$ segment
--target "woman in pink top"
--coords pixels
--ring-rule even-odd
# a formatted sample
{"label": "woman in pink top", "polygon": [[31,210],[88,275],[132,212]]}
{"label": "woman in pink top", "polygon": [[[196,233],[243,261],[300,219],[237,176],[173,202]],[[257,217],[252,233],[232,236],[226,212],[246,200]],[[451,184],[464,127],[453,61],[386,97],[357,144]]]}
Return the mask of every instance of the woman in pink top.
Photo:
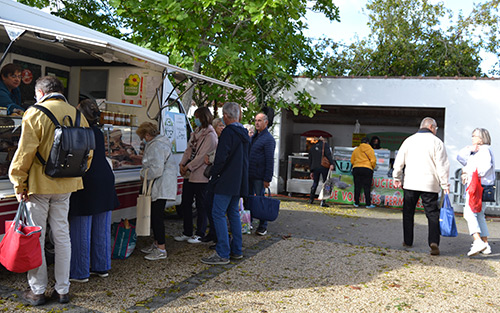
{"label": "woman in pink top", "polygon": [[[207,224],[206,198],[208,183],[208,178],[204,176],[204,171],[207,166],[205,162],[205,156],[210,152],[216,149],[218,140],[216,132],[211,124],[213,119],[211,112],[205,107],[199,107],[194,114],[196,127],[195,131],[191,134],[187,149],[185,150],[180,165],[180,174],[184,176],[184,180],[181,206],[180,210],[184,221],[182,235],[173,238],[177,241],[187,241],[190,243],[200,243],[205,235]],[[193,220],[192,207],[193,199],[196,199],[197,219],[197,224],[196,233],[193,235]]]}

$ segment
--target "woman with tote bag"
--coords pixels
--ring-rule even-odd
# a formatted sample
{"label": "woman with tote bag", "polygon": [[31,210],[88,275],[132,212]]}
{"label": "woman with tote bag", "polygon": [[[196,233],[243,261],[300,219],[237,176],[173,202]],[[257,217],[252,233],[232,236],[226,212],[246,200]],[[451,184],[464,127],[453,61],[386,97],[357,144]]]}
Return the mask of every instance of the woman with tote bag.
{"label": "woman with tote bag", "polygon": [[168,138],[159,134],[158,128],[155,124],[148,122],[144,122],[137,128],[136,132],[140,139],[145,143],[145,147],[142,161],[141,178],[145,178],[147,173],[148,186],[153,179],[151,190],[151,224],[155,241],[151,246],[140,250],[147,254],[144,259],[153,261],[155,260],[166,259],[167,255],[165,244],[165,238],[164,211],[167,200],[175,200],[177,192],[177,176],[178,168],[172,156],[172,145]]}
{"label": "woman with tote bag", "polygon": [[[457,159],[464,166],[462,170],[462,181],[469,186],[473,180],[473,175],[478,175],[482,186],[491,186],[495,184],[495,164],[493,155],[490,149],[491,139],[489,132],[483,128],[476,128],[472,133],[472,145],[467,146],[459,151]],[[491,254],[491,248],[488,242],[489,233],[485,217],[485,203],[483,202],[480,212],[474,212],[469,202],[470,198],[470,192],[466,193],[465,205],[463,215],[467,222],[470,234],[474,240],[471,249],[468,253],[468,256],[473,256],[480,253],[487,254]]]}

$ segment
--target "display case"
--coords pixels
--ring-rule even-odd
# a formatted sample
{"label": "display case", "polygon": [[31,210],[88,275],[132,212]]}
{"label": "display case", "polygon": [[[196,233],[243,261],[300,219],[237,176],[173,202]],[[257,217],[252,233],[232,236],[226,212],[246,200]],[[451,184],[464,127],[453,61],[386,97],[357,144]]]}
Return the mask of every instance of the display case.
{"label": "display case", "polygon": [[22,117],[18,116],[0,116],[0,180],[8,180],[8,171],[15,152],[17,149],[20,136],[21,132],[21,123]]}
{"label": "display case", "polygon": [[[290,156],[288,158],[288,168],[287,185],[286,190],[290,196],[292,193],[309,194],[313,183],[313,181],[310,177],[310,173],[309,162],[308,158],[307,153],[301,153],[301,154]],[[317,189],[316,194],[320,192],[322,187],[322,183],[320,180],[320,184]]]}
{"label": "display case", "polygon": [[121,126],[105,124],[103,130],[105,141],[106,156],[111,159],[113,166],[113,170],[120,170],[136,168],[140,168],[142,164],[142,159],[144,148],[144,144],[136,133],[137,127],[127,126]]}

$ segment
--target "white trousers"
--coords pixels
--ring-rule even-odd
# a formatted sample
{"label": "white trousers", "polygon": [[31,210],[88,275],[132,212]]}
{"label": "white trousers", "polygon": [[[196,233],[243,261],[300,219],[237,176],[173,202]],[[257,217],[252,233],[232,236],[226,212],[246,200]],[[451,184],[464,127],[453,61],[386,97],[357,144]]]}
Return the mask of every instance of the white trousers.
{"label": "white trousers", "polygon": [[47,268],[44,249],[47,221],[50,225],[53,236],[55,253],[54,275],[55,277],[55,290],[60,294],[64,294],[68,293],[70,284],[69,279],[70,268],[71,248],[68,217],[69,207],[69,200],[71,193],[57,194],[30,195],[27,203],[27,207],[30,211],[33,220],[35,224],[42,227],[42,232],[40,238],[40,242],[42,250],[42,265],[35,269],[28,271],[28,282],[34,294],[43,294],[47,287],[48,281]]}

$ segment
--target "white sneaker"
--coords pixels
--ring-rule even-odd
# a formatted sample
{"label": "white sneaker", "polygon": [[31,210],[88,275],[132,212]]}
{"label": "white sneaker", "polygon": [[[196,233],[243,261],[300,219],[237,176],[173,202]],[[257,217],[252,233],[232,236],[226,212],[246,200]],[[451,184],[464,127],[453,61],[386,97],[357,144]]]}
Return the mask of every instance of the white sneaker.
{"label": "white sneaker", "polygon": [[162,251],[157,248],[153,252],[149,254],[144,257],[145,259],[153,261],[156,260],[165,259],[167,258],[167,254],[166,250]]}
{"label": "white sneaker", "polygon": [[185,234],[181,234],[181,236],[178,236],[174,237],[174,240],[180,242],[189,240],[189,239],[193,237],[188,236],[183,235]]}
{"label": "white sneaker", "polygon": [[487,242],[486,244],[486,249],[485,249],[482,251],[481,252],[482,254],[487,255],[488,255],[492,253],[491,248],[491,247]]}
{"label": "white sneaker", "polygon": [[474,241],[470,250],[467,255],[470,256],[474,256],[478,254],[487,248],[487,244],[481,240],[474,240]]}
{"label": "white sneaker", "polygon": [[151,246],[144,248],[140,250],[142,253],[149,254],[153,252],[157,247],[154,243]]}
{"label": "white sneaker", "polygon": [[201,239],[203,239],[199,236],[195,235],[193,236],[187,240],[187,242],[193,244],[197,244],[202,242]]}

